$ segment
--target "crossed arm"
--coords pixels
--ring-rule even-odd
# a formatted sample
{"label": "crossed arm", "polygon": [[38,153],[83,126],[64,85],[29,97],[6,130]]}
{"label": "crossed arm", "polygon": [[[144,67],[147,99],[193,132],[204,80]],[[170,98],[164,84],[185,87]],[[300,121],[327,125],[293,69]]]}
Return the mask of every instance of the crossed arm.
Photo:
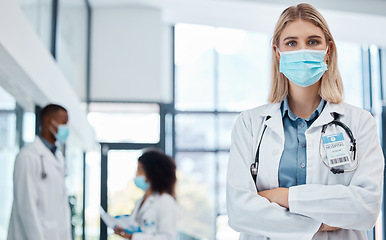
{"label": "crossed arm", "polygon": [[[281,187],[273,189],[267,190],[266,190],[258,192],[259,195],[266,198],[271,202],[276,203],[281,206],[285,208],[289,209],[288,194],[289,196],[289,188],[286,188]],[[329,226],[323,223],[320,227],[318,231],[335,231],[340,229],[341,228]]]}

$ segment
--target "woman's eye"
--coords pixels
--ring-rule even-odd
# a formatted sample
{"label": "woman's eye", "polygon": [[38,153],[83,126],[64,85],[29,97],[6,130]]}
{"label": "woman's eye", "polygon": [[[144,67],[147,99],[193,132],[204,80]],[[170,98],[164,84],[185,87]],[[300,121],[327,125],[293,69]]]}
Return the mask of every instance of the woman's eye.
{"label": "woman's eye", "polygon": [[289,46],[296,46],[296,42],[292,41],[291,41],[286,44]]}
{"label": "woman's eye", "polygon": [[309,43],[309,45],[315,45],[319,44],[319,41],[315,40],[310,40]]}

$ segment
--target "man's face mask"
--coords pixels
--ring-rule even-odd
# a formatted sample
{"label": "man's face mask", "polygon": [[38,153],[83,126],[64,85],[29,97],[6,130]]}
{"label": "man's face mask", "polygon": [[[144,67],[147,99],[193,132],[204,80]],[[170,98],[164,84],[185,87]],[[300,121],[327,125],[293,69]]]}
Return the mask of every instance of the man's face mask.
{"label": "man's face mask", "polygon": [[58,130],[56,134],[52,128],[50,128],[50,130],[54,135],[56,140],[63,143],[66,141],[69,135],[69,129],[67,125],[63,124],[59,124],[54,120],[52,118],[51,122],[56,126]]}

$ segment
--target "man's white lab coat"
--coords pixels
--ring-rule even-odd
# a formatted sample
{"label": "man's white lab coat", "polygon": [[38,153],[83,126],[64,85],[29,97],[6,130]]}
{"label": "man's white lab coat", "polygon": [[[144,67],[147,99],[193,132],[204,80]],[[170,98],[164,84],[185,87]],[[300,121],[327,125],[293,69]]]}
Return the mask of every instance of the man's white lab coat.
{"label": "man's white lab coat", "polygon": [[[61,153],[57,151],[55,157],[51,151],[47,148],[38,136],[32,144],[25,146],[16,157],[14,172],[14,198],[7,240],[71,240],[70,213],[68,199],[66,192],[64,159]],[[42,178],[43,166],[47,175],[45,179]]]}

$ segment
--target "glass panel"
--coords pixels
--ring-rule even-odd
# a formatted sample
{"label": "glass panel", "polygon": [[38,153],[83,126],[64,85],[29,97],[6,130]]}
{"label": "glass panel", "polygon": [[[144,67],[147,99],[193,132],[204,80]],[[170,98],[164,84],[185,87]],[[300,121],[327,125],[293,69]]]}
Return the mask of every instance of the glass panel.
{"label": "glass panel", "polygon": [[240,115],[238,114],[220,114],[218,115],[219,119],[219,148],[222,149],[228,149],[230,148],[231,140],[231,133],[235,122],[237,117]]}
{"label": "glass panel", "polygon": [[155,143],[159,142],[160,136],[160,123],[159,106],[156,104],[110,104],[94,103],[90,105],[90,112],[88,115],[88,119],[90,123],[94,128],[97,140],[101,142],[120,142],[143,143]]}
{"label": "glass panel", "polygon": [[26,112],[23,116],[23,130],[22,132],[23,136],[22,136],[24,144],[25,143],[30,143],[34,141],[35,137],[35,125],[36,119],[35,114],[30,112]]}
{"label": "glass panel", "polygon": [[45,46],[50,50],[51,48],[52,14],[52,0],[16,0],[30,23]]}
{"label": "glass panel", "polygon": [[176,88],[175,93],[175,103],[176,109],[183,110],[214,110],[214,104],[214,44],[215,32],[213,27],[193,25],[183,24],[177,24],[175,27],[175,81]]}
{"label": "glass panel", "polygon": [[382,240],[383,238],[383,219],[382,219],[383,217],[382,208],[379,216],[378,216],[375,226],[375,240]]}
{"label": "glass panel", "polygon": [[68,175],[66,176],[66,180],[69,198],[71,212],[71,216],[72,230],[74,234],[76,240],[82,239],[83,229],[82,230],[83,222],[83,218],[82,214],[83,210],[83,163],[83,150],[76,145],[71,144],[72,140],[70,138],[66,145],[66,166]]}
{"label": "glass panel", "polygon": [[262,34],[247,32],[240,30],[217,28],[216,35],[218,40],[216,43],[216,49],[219,55],[219,84],[218,89],[219,93],[218,108],[222,110],[240,111],[266,103],[269,90],[270,78],[270,37],[266,34]]}
{"label": "glass panel", "polygon": [[180,152],[176,154],[177,176],[178,180],[177,185],[177,197],[179,205],[180,214],[179,219],[179,230],[183,236],[190,236],[199,239],[214,239],[215,219],[214,195],[215,191],[215,153],[186,153]]}
{"label": "glass panel", "polygon": [[85,99],[86,87],[86,74],[87,66],[86,68],[87,44],[87,14],[86,1],[82,0],[73,0],[71,1],[59,1],[57,38],[56,55],[57,63],[69,81],[80,97],[81,99]]}
{"label": "glass panel", "polygon": [[381,70],[382,87],[381,92],[382,90],[382,95],[383,99],[381,100],[386,100],[386,48],[381,48],[380,56],[381,58]]}
{"label": "glass panel", "polygon": [[0,191],[1,195],[0,200],[0,239],[6,239],[13,198],[13,170],[15,158],[19,150],[19,147],[17,143],[16,130],[16,115],[14,112],[16,104],[15,103],[15,99],[0,87],[0,157],[1,161],[0,174],[1,178],[0,185]]}
{"label": "glass panel", "polygon": [[[135,202],[143,196],[144,191],[136,187],[133,181],[136,175],[138,157],[142,154],[142,150],[110,150],[108,153],[108,180],[107,184],[108,190],[108,211],[111,216],[130,214],[134,208]],[[108,229],[109,240],[118,239],[122,239],[122,238],[114,234],[111,228]]]}
{"label": "glass panel", "polygon": [[216,240],[235,240],[239,239],[239,236],[240,234],[232,229],[228,224],[228,217],[225,215],[221,215],[217,217],[217,229]]}
{"label": "glass panel", "polygon": [[19,148],[16,144],[16,117],[14,113],[6,114],[0,113],[0,156],[1,162],[0,175],[2,180],[0,182],[0,190],[1,194],[0,203],[0,239],[6,239],[8,229],[9,219],[11,212],[13,197],[13,171],[14,161],[19,149]]}
{"label": "glass panel", "polygon": [[359,44],[342,42],[336,42],[337,47],[338,51],[338,64],[340,72],[342,77],[344,88],[344,99],[347,103],[363,108],[363,96],[362,62],[361,47]]}
{"label": "glass panel", "polygon": [[100,236],[100,217],[99,213],[100,203],[100,180],[101,166],[100,151],[96,151],[94,152],[88,152],[86,155],[86,187],[85,185],[86,192],[85,201],[86,199],[85,214],[85,234],[87,240],[99,240]]}
{"label": "glass panel", "polygon": [[378,47],[374,45],[373,45],[371,46],[370,47],[370,56],[371,70],[370,68],[371,74],[371,79],[372,87],[371,85],[372,103],[372,112],[375,116],[377,119],[378,123],[380,123],[381,119],[382,104],[381,97],[381,82],[380,75],[381,63],[379,58],[379,54]]}
{"label": "glass panel", "polygon": [[215,119],[213,114],[177,114],[175,118],[176,126],[176,147],[179,149],[213,149],[215,146],[215,134],[214,136]]}
{"label": "glass panel", "polygon": [[227,213],[226,202],[226,178],[228,166],[229,158],[229,153],[227,152],[220,152],[218,155],[219,162],[218,163],[218,177],[217,181],[218,191],[219,196],[218,197],[219,202],[217,203],[219,204],[218,209],[219,214],[225,214]]}
{"label": "glass panel", "polygon": [[14,110],[16,107],[16,101],[14,97],[1,87],[0,88],[0,110]]}

